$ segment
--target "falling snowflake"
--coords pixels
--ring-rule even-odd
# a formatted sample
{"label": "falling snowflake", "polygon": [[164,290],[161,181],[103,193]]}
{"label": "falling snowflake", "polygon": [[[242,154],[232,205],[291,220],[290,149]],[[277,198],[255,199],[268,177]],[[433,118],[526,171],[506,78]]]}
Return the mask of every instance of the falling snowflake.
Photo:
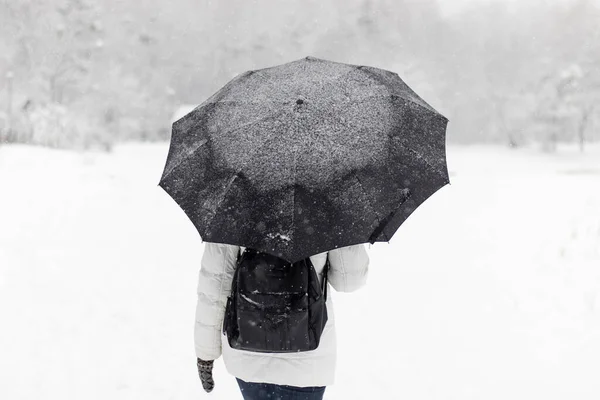
{"label": "falling snowflake", "polygon": [[268,233],[267,236],[271,239],[273,239],[278,238],[287,242],[289,242],[291,239],[289,235],[278,233],[274,234],[272,233]]}

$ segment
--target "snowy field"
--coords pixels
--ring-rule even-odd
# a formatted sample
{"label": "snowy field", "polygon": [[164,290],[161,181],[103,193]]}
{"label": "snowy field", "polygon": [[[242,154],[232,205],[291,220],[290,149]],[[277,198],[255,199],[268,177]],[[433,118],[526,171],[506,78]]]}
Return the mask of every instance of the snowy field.
{"label": "snowy field", "polygon": [[[326,390],[325,399],[496,400],[567,399],[600,400],[600,145],[581,156],[575,148],[561,148],[557,154],[483,146],[451,146],[447,151],[452,184],[439,191],[409,218],[390,242],[368,246],[371,264],[368,286],[353,294],[332,293],[338,329],[338,358],[337,383]],[[197,277],[203,246],[195,229],[175,203],[157,186],[168,148],[167,143],[119,145],[112,154],[71,152],[19,145],[0,146],[0,399],[98,400],[241,399],[235,380],[226,373],[221,358],[215,365],[215,390],[209,395],[202,390],[195,364],[193,333]]]}

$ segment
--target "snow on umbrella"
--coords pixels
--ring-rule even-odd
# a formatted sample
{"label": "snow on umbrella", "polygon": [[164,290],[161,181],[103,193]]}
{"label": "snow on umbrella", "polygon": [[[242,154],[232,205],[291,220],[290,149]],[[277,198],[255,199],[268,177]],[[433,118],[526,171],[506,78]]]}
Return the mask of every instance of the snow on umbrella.
{"label": "snow on umbrella", "polygon": [[251,247],[279,256],[291,262],[332,249],[365,242],[389,241],[398,228],[415,209],[435,192],[449,182],[445,152],[445,133],[448,120],[426,103],[406,85],[396,73],[373,67],[345,64],[312,57],[306,57],[289,63],[240,74],[188,114],[173,123],[171,141],[166,163],[159,185],[177,202],[197,228],[202,240]]}

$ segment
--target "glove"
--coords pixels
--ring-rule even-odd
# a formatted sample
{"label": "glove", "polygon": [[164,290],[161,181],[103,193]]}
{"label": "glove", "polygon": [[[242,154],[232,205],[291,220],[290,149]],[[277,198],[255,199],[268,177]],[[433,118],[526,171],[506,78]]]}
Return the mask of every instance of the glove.
{"label": "glove", "polygon": [[212,372],[214,360],[206,361],[197,358],[197,364],[199,376],[203,386],[203,389],[208,393],[212,391],[214,387],[214,381],[212,376]]}

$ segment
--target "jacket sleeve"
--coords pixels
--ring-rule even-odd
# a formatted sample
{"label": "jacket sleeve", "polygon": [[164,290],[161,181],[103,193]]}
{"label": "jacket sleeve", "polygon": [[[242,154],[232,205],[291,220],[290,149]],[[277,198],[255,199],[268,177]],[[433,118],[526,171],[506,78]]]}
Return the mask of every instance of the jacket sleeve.
{"label": "jacket sleeve", "polygon": [[221,334],[227,297],[231,291],[231,284],[239,250],[239,246],[209,242],[205,242],[204,252],[202,257],[197,288],[197,301],[194,332],[195,350],[197,358],[204,360],[214,360],[220,357],[222,351]]}
{"label": "jacket sleeve", "polygon": [[369,259],[364,243],[335,249],[328,252],[330,267],[328,274],[328,281],[335,290],[341,292],[353,292],[366,284],[368,273]]}

